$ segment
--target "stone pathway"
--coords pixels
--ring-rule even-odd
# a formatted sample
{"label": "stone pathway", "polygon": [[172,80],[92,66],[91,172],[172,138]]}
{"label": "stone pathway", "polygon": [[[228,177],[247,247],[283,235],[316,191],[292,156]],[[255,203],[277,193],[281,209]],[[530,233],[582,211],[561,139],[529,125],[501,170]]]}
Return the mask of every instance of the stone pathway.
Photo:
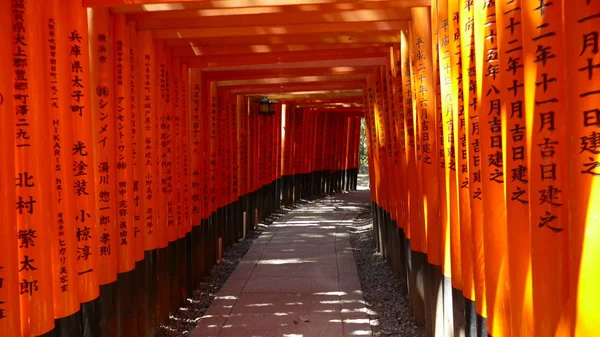
{"label": "stone pathway", "polygon": [[190,336],[195,337],[220,336],[316,336],[322,337],[372,335],[364,303],[350,241],[349,231],[352,221],[369,202],[369,191],[365,190],[331,196],[302,205],[269,226],[255,242],[221,290]]}

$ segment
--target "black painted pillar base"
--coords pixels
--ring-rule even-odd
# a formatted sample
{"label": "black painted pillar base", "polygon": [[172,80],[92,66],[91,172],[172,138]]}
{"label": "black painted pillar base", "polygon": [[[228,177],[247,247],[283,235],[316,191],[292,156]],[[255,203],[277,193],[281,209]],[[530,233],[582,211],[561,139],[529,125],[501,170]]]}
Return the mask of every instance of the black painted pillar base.
{"label": "black painted pillar base", "polygon": [[136,336],[137,332],[136,310],[135,299],[135,271],[131,270],[117,275],[117,304],[118,326],[118,332],[117,336],[121,337]]}
{"label": "black painted pillar base", "polygon": [[[100,311],[101,320],[100,321],[100,329],[102,337],[112,337],[117,336],[118,330],[118,316],[117,307],[118,303],[117,298],[117,282],[113,282],[108,284],[100,286],[100,300],[96,308]],[[84,321],[82,325],[84,336],[86,332],[86,323]]]}
{"label": "black painted pillar base", "polygon": [[[51,336],[68,337],[78,337],[83,336],[82,327],[82,315],[80,310],[76,312],[63,318],[55,319],[55,328],[50,332]],[[99,317],[96,317],[97,321],[89,321],[85,323],[88,323],[94,324],[98,322]],[[87,329],[90,334],[91,327],[88,326]],[[92,305],[96,305],[93,302]],[[96,333],[100,333],[97,330]]]}
{"label": "black painted pillar base", "polygon": [[[87,302],[81,304],[80,309],[81,331],[81,335],[85,337],[97,337],[101,336],[101,329],[102,311],[100,310],[101,306],[101,298],[100,296],[94,300]],[[62,336],[60,333],[58,336]]]}

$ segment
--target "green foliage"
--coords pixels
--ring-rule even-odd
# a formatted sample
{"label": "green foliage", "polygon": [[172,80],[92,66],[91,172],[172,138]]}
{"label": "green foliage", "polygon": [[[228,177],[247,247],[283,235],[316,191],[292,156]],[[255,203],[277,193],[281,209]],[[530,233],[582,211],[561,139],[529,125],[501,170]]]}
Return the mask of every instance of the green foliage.
{"label": "green foliage", "polygon": [[362,117],[361,122],[360,138],[359,151],[359,173],[364,174],[368,174],[368,157],[366,139],[366,126],[365,119]]}

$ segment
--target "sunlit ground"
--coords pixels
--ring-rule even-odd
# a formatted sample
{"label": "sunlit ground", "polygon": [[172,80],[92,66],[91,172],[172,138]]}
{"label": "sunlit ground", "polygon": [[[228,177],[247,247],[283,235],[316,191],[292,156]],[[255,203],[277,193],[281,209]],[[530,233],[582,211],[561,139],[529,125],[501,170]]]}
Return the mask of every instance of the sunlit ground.
{"label": "sunlit ground", "polygon": [[372,334],[368,313],[363,299],[351,245],[349,231],[354,219],[369,202],[368,192],[362,191],[332,196],[324,199],[309,201],[273,222],[254,243],[200,321],[192,337],[211,335],[228,336],[363,336]]}

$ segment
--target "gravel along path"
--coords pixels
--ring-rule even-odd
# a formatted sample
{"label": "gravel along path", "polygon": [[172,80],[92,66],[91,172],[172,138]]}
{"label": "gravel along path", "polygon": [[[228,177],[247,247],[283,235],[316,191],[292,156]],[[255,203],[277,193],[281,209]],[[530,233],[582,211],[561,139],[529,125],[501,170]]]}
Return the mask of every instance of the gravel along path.
{"label": "gravel along path", "polygon": [[373,237],[373,228],[371,208],[369,207],[356,217],[351,232],[351,242],[357,267],[366,308],[370,318],[370,323],[374,335],[381,336],[426,337],[425,330],[414,323],[409,312],[409,301],[407,296],[401,294],[401,287],[391,268],[381,254],[377,253]]}
{"label": "gravel along path", "polygon": [[259,225],[257,231],[249,231],[245,239],[241,240],[223,252],[223,256],[222,263],[213,267],[209,276],[205,277],[204,281],[200,285],[200,290],[193,291],[193,296],[187,299],[186,305],[182,307],[174,314],[170,316],[169,324],[161,326],[157,337],[163,337],[188,336],[196,326],[198,321],[204,314],[210,306],[216,295],[235,269],[250,247],[255,239],[258,238],[264,229],[275,220],[279,218],[289,211],[289,209],[284,209],[272,215]]}

